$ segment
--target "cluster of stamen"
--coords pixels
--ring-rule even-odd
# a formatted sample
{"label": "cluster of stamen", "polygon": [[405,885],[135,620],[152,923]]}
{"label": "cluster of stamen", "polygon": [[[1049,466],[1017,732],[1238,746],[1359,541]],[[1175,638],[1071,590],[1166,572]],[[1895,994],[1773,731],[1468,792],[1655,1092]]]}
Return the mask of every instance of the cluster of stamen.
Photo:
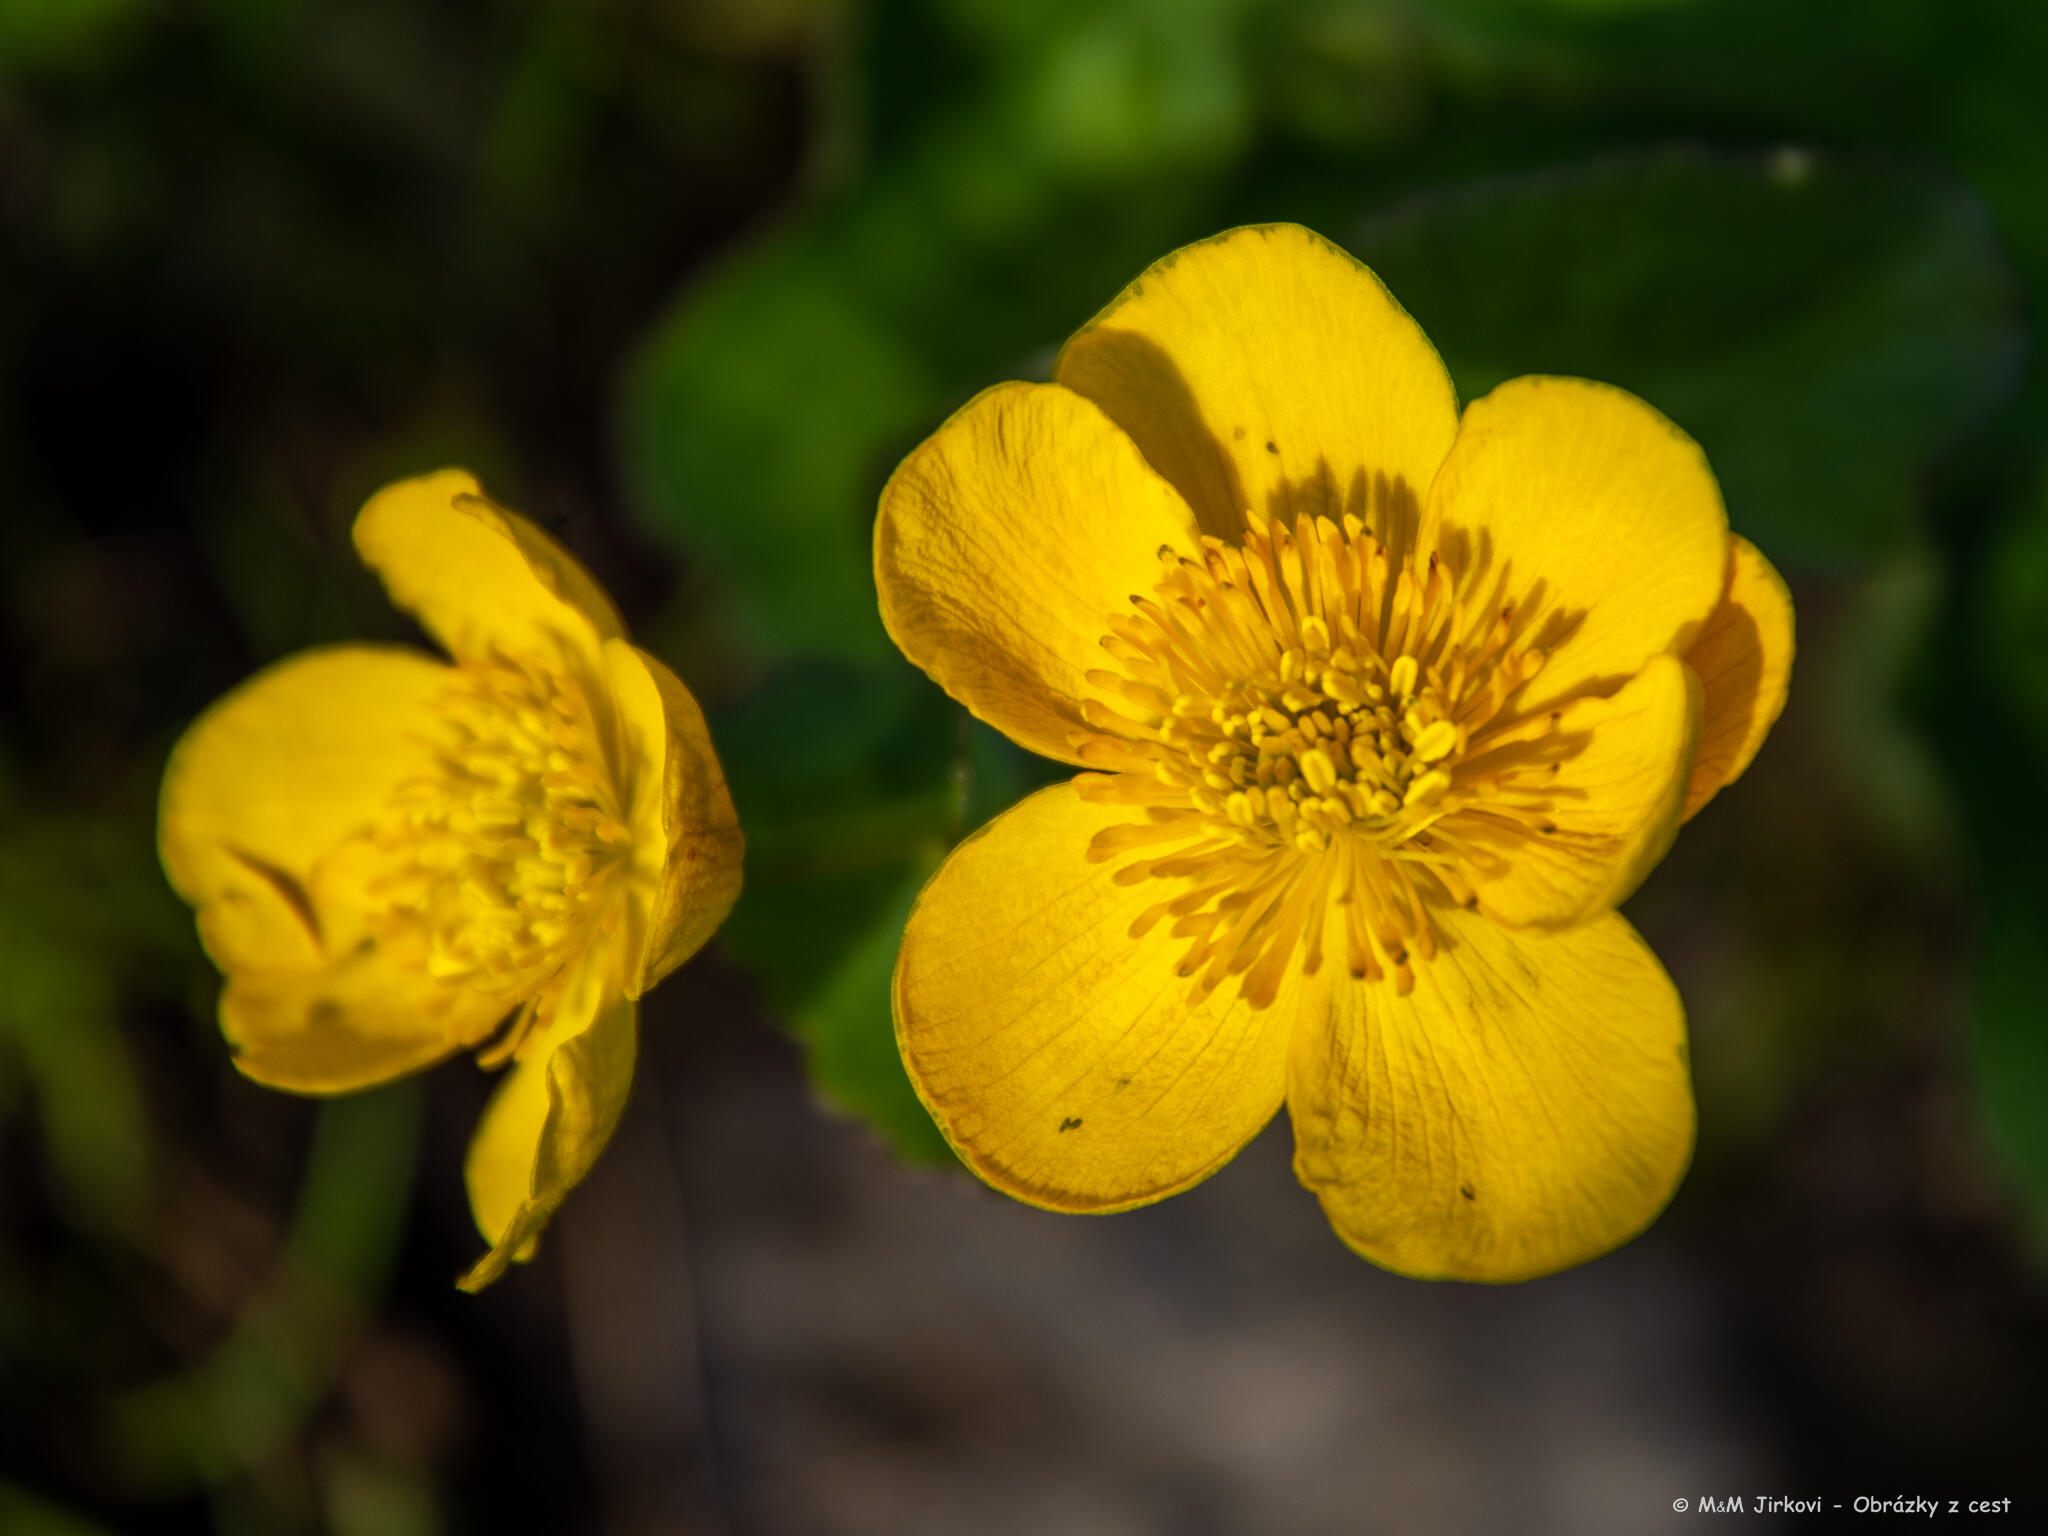
{"label": "cluster of stamen", "polygon": [[1240,545],[1205,537],[1199,560],[1162,548],[1163,579],[1151,596],[1133,596],[1131,614],[1112,616],[1102,646],[1117,665],[1088,674],[1097,696],[1081,706],[1093,733],[1073,738],[1082,760],[1109,772],[1078,781],[1087,799],[1143,807],[1145,820],[1099,833],[1091,856],[1127,859],[1116,878],[1191,882],[1144,911],[1134,935],[1168,919],[1191,944],[1180,968],[1206,989],[1237,973],[1254,1004],[1270,1001],[1294,958],[1311,974],[1331,951],[1359,978],[1390,977],[1403,992],[1438,945],[1430,910],[1441,901],[1473,903],[1472,872],[1496,869],[1513,839],[1550,832],[1548,785],[1564,755],[1553,714],[1527,714],[1519,705],[1547,654],[1532,640],[1529,607],[1508,600],[1505,574],[1392,551],[1355,517],[1301,519],[1293,529],[1252,515]]}
{"label": "cluster of stamen", "polygon": [[631,843],[615,780],[588,692],[573,674],[531,659],[496,653],[460,664],[440,707],[442,738],[430,743],[432,770],[399,786],[382,839],[390,855],[378,887],[386,932],[424,941],[413,951],[435,979],[529,1000],[496,1055],[508,1054],[534,1019],[536,989],[544,989],[599,931],[620,921],[615,897]]}

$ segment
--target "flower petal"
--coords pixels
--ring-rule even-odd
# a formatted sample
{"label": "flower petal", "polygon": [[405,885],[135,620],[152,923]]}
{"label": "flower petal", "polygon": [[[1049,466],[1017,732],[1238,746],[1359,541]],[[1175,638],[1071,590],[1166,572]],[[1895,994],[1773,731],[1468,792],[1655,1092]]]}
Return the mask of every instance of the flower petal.
{"label": "flower petal", "polygon": [[395,787],[429,763],[423,741],[440,732],[436,706],[453,676],[448,666],[408,649],[350,645],[301,653],[265,669],[216,702],[184,733],[166,767],[159,808],[159,850],[170,882],[195,909],[210,952],[223,970],[305,970],[352,944],[356,928],[341,912],[317,913],[313,872],[325,855],[384,815]]}
{"label": "flower petal", "polygon": [[1035,752],[1078,763],[1068,736],[1089,729],[1077,709],[1087,671],[1106,665],[1101,644],[1111,612],[1128,614],[1131,594],[1150,594],[1162,577],[1157,553],[1162,546],[1193,552],[1194,519],[1176,492],[1147,465],[1129,439],[1095,405],[1060,387],[1011,383],[992,387],[970,402],[904,460],[883,491],[875,537],[875,572],[884,624],[901,650],[971,712]]}
{"label": "flower petal", "polygon": [[1302,1030],[1292,1056],[1288,1097],[1297,1141],[1296,1170],[1347,1244],[1376,1264],[1415,1277],[1505,1282],[1545,1275],[1602,1254],[1640,1232],[1667,1203],[1689,1161],[1695,1125],[1681,1004],[1663,968],[1626,922],[1613,913],[1556,934],[1512,934],[1477,914],[1452,910],[1438,916],[1445,943],[1404,998],[1383,983],[1339,987],[1325,1024]]}
{"label": "flower petal", "polygon": [[1302,1004],[1298,977],[1265,1009],[1249,1008],[1229,981],[1199,1000],[1175,968],[1188,945],[1161,922],[1134,938],[1131,925],[1143,910],[1178,893],[1153,879],[1132,886],[1113,879],[1114,865],[1089,861],[1089,842],[1100,829],[1132,820],[1129,808],[1089,804],[1067,783],[1031,795],[957,848],[925,888],[909,920],[895,973],[894,1000],[898,1045],[917,1091],[960,1156],[987,1181],[1023,1201],[1062,1211],[1109,1211],[1147,1203],[1191,1186],[1223,1165],[1269,1120],[1283,1098],[1287,1039]]}
{"label": "flower petal", "polygon": [[377,571],[394,603],[412,614],[457,659],[481,658],[494,646],[521,654],[549,656],[563,640],[588,653],[603,639],[623,636],[623,625],[601,586],[553,539],[525,518],[490,501],[469,472],[451,469],[395,483],[374,495],[355,520],[354,541],[363,561]]}
{"label": "flower petal", "polygon": [[540,1234],[572,1189],[589,1173],[614,1132],[630,1092],[637,1049],[637,1004],[604,988],[602,962],[595,958],[577,968],[545,1034],[530,1045],[490,1100],[471,1144],[465,1170],[474,1218],[492,1250],[462,1277],[460,1287],[474,1293],[498,1278],[510,1263],[531,1259]]}
{"label": "flower petal", "polygon": [[1784,706],[1795,648],[1793,612],[1789,592],[1778,573],[1748,539],[1732,537],[1727,592],[1684,658],[1703,684],[1702,721],[1699,744],[1683,814],[1687,820],[1747,768]]}
{"label": "flower petal", "polygon": [[1369,269],[1329,241],[1295,224],[1242,227],[1183,248],[1157,262],[1065,345],[1054,378],[1099,403],[1196,510],[1204,531],[1235,540],[1247,508],[1278,519],[1353,511],[1377,530],[1409,527],[1459,428],[1455,392],[1435,348]]}
{"label": "flower petal", "polygon": [[626,738],[631,796],[629,818],[634,844],[633,880],[636,936],[623,985],[627,995],[637,998],[704,944],[729,913],[741,890],[744,838],[699,705],[681,681],[659,660],[621,640],[607,641],[605,655]]}
{"label": "flower petal", "polygon": [[1580,691],[1607,691],[1638,672],[1649,655],[1692,643],[1726,586],[1729,535],[1718,487],[1697,444],[1647,404],[1612,386],[1565,378],[1529,377],[1509,381],[1467,407],[1459,435],[1429,494],[1423,540],[1459,575],[1519,603],[1518,620],[1551,655],[1529,690],[1544,706]]}
{"label": "flower petal", "polygon": [[1510,926],[1562,927],[1624,900],[1663,856],[1676,833],[1694,754],[1700,707],[1698,681],[1687,666],[1671,655],[1659,655],[1612,698],[1585,698],[1564,706],[1556,719],[1564,738],[1584,744],[1542,783],[1544,832],[1532,832],[1528,822],[1478,810],[1447,819],[1446,830],[1497,853],[1498,868],[1472,878],[1483,912]]}
{"label": "flower petal", "polygon": [[427,976],[422,965],[407,962],[367,939],[357,947],[308,971],[230,973],[220,1001],[219,1018],[239,1071],[266,1086],[307,1094],[333,1094],[370,1087],[416,1071],[486,1037],[510,1010],[511,998],[489,996]]}

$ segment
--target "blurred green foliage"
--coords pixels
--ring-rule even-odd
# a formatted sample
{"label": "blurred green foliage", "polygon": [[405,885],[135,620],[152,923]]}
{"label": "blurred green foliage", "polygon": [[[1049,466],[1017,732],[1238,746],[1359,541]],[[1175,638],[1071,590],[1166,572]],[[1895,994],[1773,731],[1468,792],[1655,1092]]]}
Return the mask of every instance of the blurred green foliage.
{"label": "blurred green foliage", "polygon": [[1912,530],[1919,473],[2007,391],[2018,369],[2020,337],[2015,286],[1988,216],[1966,189],[1939,175],[1879,161],[1843,162],[1793,148],[1758,157],[1664,150],[1437,195],[1360,230],[1353,244],[1437,343],[1464,399],[1524,372],[1564,373],[1618,384],[1653,402],[1702,442],[1739,530],[1756,534],[1784,568],[1838,567],[1884,555]]}
{"label": "blurred green foliage", "polygon": [[[154,855],[155,784],[169,743],[201,707],[254,668],[309,643],[413,634],[348,551],[347,518],[380,482],[457,461],[558,529],[589,520],[571,487],[600,481],[606,382],[627,337],[694,251],[772,196],[801,149],[792,48],[805,46],[814,7],[761,32],[758,6],[721,31],[705,7],[399,0],[0,0],[0,976],[0,1356],[0,1530],[95,1530],[64,1506],[79,1503],[114,1529],[428,1531],[443,1528],[404,1411],[366,1418],[343,1384],[384,1331],[421,1137],[418,1084],[314,1108],[240,1081],[213,1020],[219,982]],[[439,1295],[474,1241],[461,1190],[459,1138],[435,1193],[452,1248],[420,1259]],[[516,1523],[545,1471],[495,1466],[470,1508]],[[503,1411],[546,1436],[575,1410],[512,1397]],[[431,1421],[451,1370],[433,1355],[410,1363]]]}
{"label": "blurred green foliage", "polygon": [[2048,773],[2048,480],[2018,494],[2011,516],[1983,532],[1988,544],[1979,558],[1987,577],[1975,603],[1954,609],[1928,660],[1925,709],[1977,850],[1979,941],[1972,995],[1975,1036],[1975,1080],[2000,1149],[2042,1210],[2048,1214],[2048,898],[2041,873],[2048,854],[2048,808],[2034,789]]}
{"label": "blurred green foliage", "polygon": [[[187,911],[167,892],[150,843],[119,823],[16,816],[0,825],[0,976],[0,1124],[19,1119],[35,1127],[65,1222],[95,1245],[152,1252],[176,1241],[159,1214],[171,1181],[145,1100],[139,1066],[116,1023],[123,1003],[181,991],[196,951]],[[215,1350],[189,1371],[165,1374],[104,1401],[107,1468],[126,1496],[160,1498],[216,1485],[249,1470],[298,1433],[330,1391],[339,1359],[386,1280],[405,1213],[421,1101],[415,1084],[323,1108],[307,1163],[297,1214],[274,1277]],[[0,1250],[0,1342],[13,1366],[64,1383],[94,1340],[78,1334],[96,1327],[67,1292],[75,1277],[36,1274],[26,1253]],[[0,1482],[0,1529],[58,1533],[92,1528]]]}
{"label": "blurred green foliage", "polygon": [[994,379],[1045,368],[1052,347],[1142,266],[1200,223],[1216,182],[1242,150],[1250,122],[1249,60],[1239,45],[1257,0],[1116,0],[1112,3],[1019,6],[954,1],[877,6],[858,64],[869,108],[835,130],[863,147],[802,217],[691,289],[647,341],[626,386],[622,422],[628,470],[650,522],[707,558],[730,587],[745,643],[769,657],[814,653],[873,660],[889,649],[876,613],[868,555],[872,500],[890,466],[943,412]]}
{"label": "blurred green foliage", "polygon": [[161,1498],[223,1483],[264,1463],[297,1433],[330,1392],[340,1360],[388,1280],[410,1192],[423,1096],[418,1083],[403,1083],[322,1105],[288,1234],[270,1282],[249,1302],[226,1337],[196,1366],[121,1392],[106,1408],[114,1474],[129,1492]]}
{"label": "blurred green foliage", "polygon": [[867,667],[821,659],[790,663],[713,726],[749,840],[747,887],[723,934],[726,947],[757,973],[768,998],[806,1044],[817,1081],[827,1100],[872,1122],[904,1156],[924,1163],[951,1156],[901,1070],[888,1001],[896,951],[912,902],[951,844],[1061,769],[1031,756],[954,707],[904,662]]}
{"label": "blurred green foliage", "polygon": [[0,1527],[22,1536],[101,1536],[105,1528],[82,1519],[53,1503],[4,1482],[0,1482]]}
{"label": "blurred green foliage", "polygon": [[138,7],[138,0],[8,0],[0,6],[0,78],[13,69],[64,62],[89,52],[103,40],[109,28]]}
{"label": "blurred green foliage", "polygon": [[189,945],[184,912],[165,888],[150,850],[115,821],[37,820],[10,816],[0,843],[0,1022],[0,1113],[31,1113],[39,1127],[53,1179],[70,1219],[86,1231],[115,1235],[138,1231],[150,1191],[146,1123],[136,1072],[115,1028],[116,1004],[123,988],[162,986]]}
{"label": "blurred green foliage", "polygon": [[[1153,258],[1240,221],[1309,222],[1371,263],[1439,345],[1466,399],[1521,371],[1583,373],[1639,392],[1706,445],[1736,524],[1790,573],[1828,648],[1801,656],[1794,697],[1827,745],[1826,813],[1872,828],[1899,890],[1964,891],[1972,1082],[2006,1166],[2048,1214],[2048,812],[2032,788],[2048,776],[2048,397],[2038,359],[2048,279],[2048,7],[1989,0],[603,0],[0,0],[0,580],[8,677],[0,775],[0,1122],[69,1234],[49,1264],[0,1252],[0,1342],[35,1375],[94,1342],[90,1306],[56,1300],[76,1273],[145,1269],[169,1143],[136,1040],[176,1017],[212,1052],[212,975],[153,862],[148,785],[182,720],[246,670],[310,642],[404,630],[347,555],[345,519],[382,479],[457,461],[579,544],[705,700],[750,842],[747,892],[720,940],[805,1047],[820,1093],[922,1161],[948,1156],[895,1057],[888,992],[897,938],[921,884],[955,841],[1060,771],[969,719],[896,656],[877,620],[868,549],[876,495],[899,457],[982,386],[1046,374],[1057,346]],[[417,1102],[397,1095],[323,1109],[271,1277],[220,1335],[169,1360],[117,1339],[142,1383],[96,1409],[137,1489],[233,1488],[314,1410],[386,1272],[406,1206]],[[1699,1086],[1722,1121],[1776,1114],[1824,1055],[1793,1013],[1852,1025],[1898,974],[1868,913],[1801,914],[1761,893],[1754,921],[1814,926],[1738,978],[1760,1019]],[[354,1480],[363,1525],[418,1523],[417,1489]],[[587,508],[617,496],[685,570],[680,582]],[[0,1525],[63,1531],[68,1516],[0,1482]],[[1687,839],[1714,841],[1733,793]]]}

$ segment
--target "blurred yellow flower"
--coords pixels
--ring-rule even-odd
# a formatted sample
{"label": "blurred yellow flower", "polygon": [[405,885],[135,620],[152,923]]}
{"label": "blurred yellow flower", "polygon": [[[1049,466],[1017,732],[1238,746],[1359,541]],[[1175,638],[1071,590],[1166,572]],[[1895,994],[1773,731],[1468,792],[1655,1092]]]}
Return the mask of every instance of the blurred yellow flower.
{"label": "blurred yellow flower", "polygon": [[219,701],[187,731],[168,762],[160,800],[159,849],[172,884],[196,909],[204,946],[226,976],[218,1017],[241,1070],[260,1083],[312,1095],[360,1090],[474,1047],[485,1065],[517,1062],[488,1105],[466,1164],[472,1209],[491,1250],[461,1282],[476,1290],[531,1253],[537,1235],[610,1138],[628,1094],[636,1055],[636,999],[709,938],[738,896],[743,841],[698,705],[663,663],[630,644],[606,594],[569,555],[529,521],[488,501],[470,474],[450,470],[392,485],[365,505],[353,529],[358,553],[453,659],[452,665],[410,648],[344,644],[278,662]]}
{"label": "blurred yellow flower", "polygon": [[957,849],[925,889],[906,930],[893,985],[899,1046],[921,1096],[961,1156],[997,1188],[1069,1212],[1124,1209],[1183,1190],[1221,1166],[1287,1103],[1299,1172],[1346,1243],[1375,1263],[1415,1276],[1510,1282],[1577,1264],[1628,1239],[1663,1208],[1688,1163],[1695,1130],[1682,1006],[1658,961],[1614,909],[1662,855],[1680,823],[1747,766],[1783,702],[1793,646],[1789,596],[1760,553],[1729,533],[1716,483],[1694,442],[1622,390],[1564,378],[1517,378],[1460,411],[1437,353],[1368,269],[1308,230],[1284,225],[1237,229],[1164,258],[1066,345],[1051,385],[1000,384],[972,401],[904,461],[883,494],[874,548],[882,615],[900,648],[972,712],[1029,749],[1093,770],[1023,801]]}

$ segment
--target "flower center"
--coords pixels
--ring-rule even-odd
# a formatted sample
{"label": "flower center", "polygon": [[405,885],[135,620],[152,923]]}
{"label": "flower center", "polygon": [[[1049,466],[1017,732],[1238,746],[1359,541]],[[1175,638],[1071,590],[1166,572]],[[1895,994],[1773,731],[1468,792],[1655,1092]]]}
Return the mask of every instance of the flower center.
{"label": "flower center", "polygon": [[630,850],[630,835],[589,692],[574,674],[529,658],[494,653],[488,660],[463,662],[440,707],[445,736],[433,744],[434,770],[400,786],[384,840],[393,858],[377,887],[386,900],[386,930],[424,939],[423,967],[436,978],[513,998],[543,986],[583,949],[595,932],[618,924],[615,895]]}
{"label": "flower center", "polygon": [[1333,949],[1359,978],[1391,977],[1402,992],[1437,946],[1430,909],[1444,901],[1473,902],[1471,873],[1499,867],[1505,842],[1550,830],[1548,785],[1566,751],[1551,713],[1523,714],[1517,703],[1546,658],[1531,638],[1533,611],[1506,599],[1504,575],[1489,585],[1475,563],[1456,576],[1432,553],[1421,563],[1382,544],[1356,517],[1303,519],[1293,529],[1252,516],[1241,546],[1205,537],[1199,561],[1162,549],[1165,579],[1126,616],[1113,616],[1102,645],[1119,666],[1090,673],[1083,715],[1097,733],[1073,738],[1083,761],[1114,772],[1078,781],[1087,799],[1144,808],[1146,820],[1098,833],[1093,858],[1135,856],[1117,878],[1192,879],[1192,888],[1147,910],[1134,934],[1168,917],[1192,945],[1180,969],[1208,988],[1239,972],[1254,1004],[1270,1000],[1295,954],[1312,973]]}

